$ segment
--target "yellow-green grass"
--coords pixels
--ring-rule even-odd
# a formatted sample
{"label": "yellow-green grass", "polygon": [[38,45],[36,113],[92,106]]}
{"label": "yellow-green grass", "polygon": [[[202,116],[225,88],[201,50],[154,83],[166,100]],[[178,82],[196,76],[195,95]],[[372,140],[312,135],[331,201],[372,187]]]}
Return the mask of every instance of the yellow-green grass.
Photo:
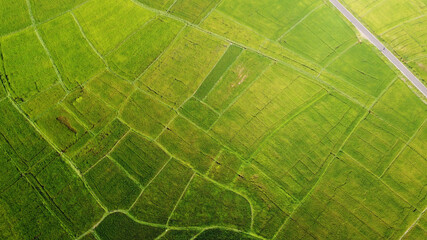
{"label": "yellow-green grass", "polygon": [[185,166],[175,159],[171,159],[156,176],[152,181],[142,192],[138,199],[130,210],[130,213],[138,219],[138,220],[161,224],[166,224],[175,207],[186,188],[186,187],[193,175],[193,172],[191,168]]}
{"label": "yellow-green grass", "polygon": [[125,172],[121,169],[109,158],[104,158],[86,173],[85,175],[90,185],[99,198],[104,203],[108,210],[125,209],[129,208],[138,196],[141,190],[138,185],[127,176]]}
{"label": "yellow-green grass", "polygon": [[176,0],[173,4],[168,11],[172,14],[182,18],[196,24],[200,22],[221,0]]}
{"label": "yellow-green grass", "polygon": [[113,50],[129,35],[135,31],[156,15],[154,13],[139,7],[138,5],[129,0],[93,0],[78,8],[74,11],[77,19],[88,38],[98,51],[103,55]]}
{"label": "yellow-green grass", "polygon": [[1,18],[0,25],[0,36],[8,34],[8,33],[16,31],[28,26],[31,25],[31,22],[29,13],[26,0],[18,0],[14,1],[6,0],[1,0],[0,3],[1,8],[0,9],[0,14]]}
{"label": "yellow-green grass", "polygon": [[8,88],[8,90],[16,101],[24,101],[58,81],[58,79],[51,61],[33,29],[29,28],[27,30],[2,38],[0,44],[2,52],[2,59],[4,68],[3,73],[4,83]]}
{"label": "yellow-green grass", "polygon": [[162,168],[170,158],[155,142],[148,140],[133,132],[131,132],[125,136],[109,155],[124,169],[142,186],[146,186]]}
{"label": "yellow-green grass", "polygon": [[183,27],[182,24],[169,18],[160,17],[146,23],[143,27],[139,29],[122,43],[107,58],[111,68],[119,74],[133,80],[142,74],[144,70],[152,64],[155,60],[173,40]]}
{"label": "yellow-green grass", "polygon": [[144,74],[138,82],[138,86],[159,95],[165,101],[174,107],[178,107],[190,96],[196,91],[198,87],[209,73],[226,50],[226,43],[206,33],[200,31],[193,28],[187,27],[181,32],[176,40],[148,70]]}
{"label": "yellow-green grass", "polygon": [[66,14],[39,26],[39,30],[41,34],[61,76],[63,84],[69,89],[72,89],[84,83],[98,73],[104,68],[103,62],[91,47],[84,37],[80,30],[78,25],[71,14]]}
{"label": "yellow-green grass", "polygon": [[32,13],[36,22],[43,22],[62,14],[86,2],[85,0],[57,0],[53,1],[47,0],[29,0],[31,8]]}
{"label": "yellow-green grass", "polygon": [[368,172],[360,165],[356,164],[344,154],[340,154],[333,162],[308,198],[300,206],[283,226],[276,239],[290,239],[294,238],[313,239],[330,237],[336,239],[372,239],[383,238],[398,239],[417,217],[420,212],[372,174]]}
{"label": "yellow-green grass", "polygon": [[242,230],[249,230],[251,223],[251,209],[250,204],[246,198],[232,191],[225,189],[206,179],[198,175],[196,175],[189,184],[188,188],[170,218],[169,223],[170,226],[207,226],[211,225],[229,227]]}
{"label": "yellow-green grass", "polygon": [[[268,37],[268,38],[275,39],[279,38],[286,30],[290,28],[304,16],[317,6],[323,3],[318,0],[313,1],[305,0],[299,1],[298,4],[290,0],[278,1],[280,0],[269,0],[261,1],[251,0],[247,1],[243,0],[224,0],[217,9],[231,16],[239,22],[252,28]],[[254,8],[258,11],[253,11]]]}

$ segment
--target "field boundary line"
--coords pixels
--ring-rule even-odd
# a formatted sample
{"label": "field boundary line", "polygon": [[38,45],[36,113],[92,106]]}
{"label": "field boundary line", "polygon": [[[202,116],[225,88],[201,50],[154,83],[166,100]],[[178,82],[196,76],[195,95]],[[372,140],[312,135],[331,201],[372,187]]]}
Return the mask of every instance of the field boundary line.
{"label": "field boundary line", "polygon": [[296,27],[299,25],[307,18],[317,10],[323,6],[327,6],[323,2],[314,8],[298,21],[285,32],[274,41],[278,42],[290,32]]}
{"label": "field boundary line", "polygon": [[210,15],[212,12],[216,10],[218,6],[222,4],[225,1],[223,0],[219,0],[217,4],[201,19],[197,25],[201,25]]}
{"label": "field boundary line", "polygon": [[138,201],[140,197],[141,197],[143,193],[151,184],[158,176],[163,170],[166,166],[167,165],[170,163],[173,158],[173,157],[170,156],[170,157],[166,162],[159,170],[155,175],[154,177],[150,179],[150,180],[145,187],[142,188],[140,193],[135,200],[128,209],[128,211],[130,211]]}
{"label": "field boundary line", "polygon": [[386,30],[379,33],[377,34],[380,36],[384,35],[384,34],[388,33],[388,32],[400,27],[413,21],[417,20],[426,16],[427,16],[427,14],[422,14],[422,15],[406,20],[403,22],[393,26],[387,29]]}
{"label": "field boundary line", "polygon": [[415,226],[416,225],[417,225],[420,220],[424,215],[427,210],[427,208],[425,208],[418,217],[413,223],[403,234],[399,239],[399,240],[403,239],[404,236],[406,236],[406,234],[410,232]]}
{"label": "field boundary line", "polygon": [[33,28],[38,39],[45,51],[51,62],[52,66],[54,69],[58,79],[61,84],[62,87],[66,93],[69,93],[69,91],[67,87],[65,85],[63,81],[63,79],[57,66],[50,52],[45,43],[38,30],[35,19],[33,15],[30,0],[26,0],[27,6],[28,6],[28,10],[32,24],[32,28]]}
{"label": "field boundary line", "polygon": [[404,145],[396,155],[390,163],[385,169],[381,175],[378,177],[382,178],[391,167],[394,163],[400,156],[407,147],[410,147],[410,144],[412,141],[417,135],[427,121],[427,118],[418,128],[414,133]]}
{"label": "field boundary line", "polygon": [[178,206],[180,202],[184,196],[187,191],[187,190],[189,187],[196,174],[196,172],[194,172],[189,180],[186,185],[186,186],[180,196],[176,203],[167,220],[166,225],[166,226],[170,226],[169,225],[170,220]]}

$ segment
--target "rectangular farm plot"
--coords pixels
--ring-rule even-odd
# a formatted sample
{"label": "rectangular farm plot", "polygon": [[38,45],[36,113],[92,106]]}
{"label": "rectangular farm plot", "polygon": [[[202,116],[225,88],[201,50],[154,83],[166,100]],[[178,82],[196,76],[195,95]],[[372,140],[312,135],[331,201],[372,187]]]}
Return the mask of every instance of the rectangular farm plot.
{"label": "rectangular farm plot", "polygon": [[135,79],[146,70],[171,43],[184,26],[182,23],[172,19],[164,17],[159,17],[146,24],[123,42],[112,54],[107,57],[110,67],[119,74],[125,76],[131,80]]}
{"label": "rectangular farm plot", "polygon": [[381,238],[398,239],[420,213],[418,210],[414,212],[414,208],[391,190],[373,175],[352,161],[344,157],[335,159],[311,194],[296,211],[291,218],[283,227],[277,236],[278,239],[310,238],[311,235],[321,239],[327,238],[338,239],[377,239]]}
{"label": "rectangular farm plot", "polygon": [[66,14],[46,23],[40,25],[39,29],[42,36],[62,77],[62,81],[68,89],[72,89],[84,83],[98,73],[105,67],[102,61],[93,50],[82,34],[77,24],[71,14]]}
{"label": "rectangular farm plot", "polygon": [[320,63],[324,63],[328,59],[338,54],[352,44],[356,43],[357,39],[355,34],[352,30],[336,11],[328,5],[323,5],[323,6],[315,10],[305,19],[299,23],[283,35],[279,40],[282,45],[296,51],[297,52]]}
{"label": "rectangular farm plot", "polygon": [[191,121],[205,130],[208,130],[212,125],[218,118],[219,117],[219,113],[218,113],[209,106],[201,101],[195,98],[196,97],[191,97],[191,98],[187,100],[183,106],[179,109],[179,111],[182,115],[191,120]]}
{"label": "rectangular farm plot", "polygon": [[332,62],[326,69],[342,78],[346,81],[374,97],[378,97],[385,88],[392,82],[396,75],[390,68],[377,54],[377,50],[373,47],[364,42],[363,42],[354,46]]}
{"label": "rectangular farm plot", "polygon": [[208,225],[229,227],[246,231],[250,229],[251,221],[251,209],[250,204],[246,198],[235,192],[224,188],[198,175],[195,175],[171,216],[168,225],[180,227],[195,226],[210,226]]}
{"label": "rectangular farm plot", "polygon": [[117,110],[125,101],[133,91],[134,88],[131,83],[123,79],[118,77],[109,71],[105,71],[91,80],[85,84],[84,88],[97,97]]}
{"label": "rectangular farm plot", "polygon": [[4,67],[5,72],[3,77],[6,85],[13,98],[18,102],[26,100],[32,96],[45,89],[56,82],[58,78],[51,62],[46,52],[33,29],[29,27],[29,29],[16,34],[10,35],[1,39],[1,48]]}
{"label": "rectangular farm plot", "polygon": [[42,235],[46,239],[71,239],[71,238],[54,215],[45,207],[36,190],[22,177],[11,186],[0,193],[0,221],[3,225],[0,229],[0,236],[5,239],[35,239]]}
{"label": "rectangular farm plot", "polygon": [[425,103],[416,95],[415,95],[403,81],[398,80],[393,84],[372,109],[372,111],[395,127],[399,129],[408,137],[412,136],[422,124],[427,117],[427,112],[425,108]]}
{"label": "rectangular farm plot", "polygon": [[171,154],[189,163],[193,167],[202,172],[206,172],[209,168],[214,159],[221,149],[221,147],[218,142],[211,137],[200,128],[185,119],[181,117],[177,117],[160,136],[158,140]]}
{"label": "rectangular farm plot", "polygon": [[239,97],[235,103],[228,108],[210,130],[211,133],[245,156],[249,155],[255,150],[266,135],[276,127],[295,111],[307,104],[315,98],[327,93],[321,86],[314,84],[297,72],[280,64],[274,64],[266,71]]}
{"label": "rectangular farm plot", "polygon": [[221,41],[206,33],[200,31],[191,27],[186,27],[178,38],[144,74],[138,82],[139,87],[156,93],[162,97],[165,101],[169,103],[174,107],[181,105],[184,101],[194,93],[221,57],[226,50],[227,46],[225,42]]}
{"label": "rectangular farm plot", "polygon": [[79,22],[85,33],[98,51],[103,55],[113,50],[132,33],[139,28],[150,19],[155,16],[155,13],[140,7],[132,1],[124,0],[94,0],[87,3],[74,11]]}
{"label": "rectangular farm plot", "polygon": [[207,174],[207,176],[216,181],[223,184],[229,184],[234,181],[234,180],[238,175],[238,173],[243,161],[239,157],[232,153],[224,149],[214,161],[211,166]]}
{"label": "rectangular farm plot", "polygon": [[110,150],[122,139],[129,130],[129,127],[127,126],[119,120],[115,119],[100,132],[99,134],[95,136],[82,147],[75,156],[73,156],[72,160],[76,166],[81,172],[85,172],[91,167],[98,161],[107,155]]}
{"label": "rectangular farm plot", "polygon": [[26,119],[19,112],[12,104],[9,100],[2,100],[0,103],[0,120],[2,124],[0,124],[0,138],[5,140],[0,142],[0,148],[10,149],[8,155],[15,155],[17,167],[23,170],[27,170],[46,154],[46,151],[50,151],[50,148],[48,144]]}
{"label": "rectangular farm plot", "polygon": [[365,167],[378,176],[380,176],[391,162],[405,145],[405,144],[408,139],[392,126],[388,123],[375,116],[374,114],[370,114],[360,123],[342,149],[353,158],[361,163]]}
{"label": "rectangular farm plot", "polygon": [[40,129],[44,134],[47,137],[63,152],[67,152],[70,155],[84,145],[91,137],[90,132],[76,120],[76,118],[61,106],[57,106],[41,115],[35,122]]}
{"label": "rectangular farm plot", "polygon": [[315,103],[309,108],[299,114],[288,122],[263,142],[259,149],[253,156],[254,164],[276,181],[288,192],[298,199],[302,199],[316,182],[322,171],[329,161],[331,153],[336,153],[344,140],[358,121],[363,110],[354,104],[340,96],[335,94],[329,94]]}
{"label": "rectangular farm plot", "polygon": [[158,136],[166,126],[172,118],[173,119],[176,115],[175,110],[171,107],[161,102],[154,97],[148,94],[141,91],[136,91],[130,96],[122,110],[119,115],[121,119],[131,127],[136,130],[149,137],[154,138]]}
{"label": "rectangular farm plot", "polygon": [[37,119],[41,114],[48,110],[52,108],[58,103],[66,96],[66,92],[62,86],[58,81],[56,84],[55,84],[31,98],[21,104],[20,105],[21,109],[33,120]]}
{"label": "rectangular farm plot", "polygon": [[85,176],[88,180],[90,186],[105,205],[109,211],[119,209],[125,209],[129,208],[139,195],[141,190],[137,184],[127,176],[125,172],[121,169],[112,161],[108,158],[104,158],[86,173]]}
{"label": "rectangular farm plot", "polygon": [[403,151],[398,155],[381,176],[385,183],[387,184],[397,192],[404,198],[408,200],[411,204],[421,211],[427,206],[427,191],[424,186],[427,182],[427,177],[424,170],[427,169],[426,151],[425,146],[425,141],[427,134],[427,124],[426,122],[415,137]]}
{"label": "rectangular farm plot", "polygon": [[227,50],[208,75],[204,80],[197,90],[193,97],[200,99],[204,99],[206,96],[212,89],[221,77],[229,68],[241,53],[243,49],[233,44],[228,47]]}
{"label": "rectangular farm plot", "polygon": [[45,197],[47,202],[60,219],[71,229],[75,236],[78,236],[94,225],[100,219],[104,213],[104,211],[90,193],[83,182],[71,168],[64,161],[59,155],[56,156],[42,163],[41,171],[37,173],[33,172],[36,181],[42,188],[39,189]]}
{"label": "rectangular farm plot", "polygon": [[235,61],[231,67],[224,74],[214,87],[209,93],[204,100],[205,102],[216,110],[220,112],[224,111],[241,93],[245,91],[247,87],[251,85],[269,66],[272,62],[271,60],[256,53],[248,50],[245,50]]}
{"label": "rectangular farm plot", "polygon": [[268,239],[272,239],[275,234],[283,223],[291,214],[299,202],[291,196],[280,186],[274,181],[252,165],[249,164],[242,167],[238,176],[233,183],[232,187],[246,196],[252,205],[253,223],[253,231],[258,234]]}
{"label": "rectangular farm plot", "polygon": [[176,1],[174,0],[154,0],[156,1],[150,0],[136,0],[150,7],[158,9],[165,11],[165,10],[169,9],[169,7]]}
{"label": "rectangular farm plot", "polygon": [[212,8],[216,7],[220,0],[176,0],[168,11],[172,14],[182,18],[191,22],[197,24],[210,12]]}
{"label": "rectangular farm plot", "polygon": [[118,144],[110,155],[114,160],[118,163],[134,178],[144,187],[147,185],[150,180],[154,177],[170,158],[155,142],[150,141],[135,133],[131,132]]}
{"label": "rectangular farm plot", "polygon": [[144,221],[161,224],[166,224],[174,208],[193,175],[193,172],[191,168],[185,166],[175,159],[171,159],[149,185],[143,191],[141,195],[129,212],[139,220]]}
{"label": "rectangular farm plot", "polygon": [[262,1],[252,0],[224,0],[217,9],[231,16],[239,22],[252,28],[269,38],[274,39],[279,38],[281,34],[290,28],[314,8],[322,3],[320,0],[303,0],[298,2],[298,4],[291,0],[266,0]]}
{"label": "rectangular farm plot", "polygon": [[73,92],[67,95],[64,101],[64,106],[72,113],[85,125],[86,129],[90,130],[94,133],[97,133],[105,127],[108,123],[112,121],[115,116],[114,110],[108,106],[94,95],[89,92],[84,88],[78,88]]}
{"label": "rectangular farm plot", "polygon": [[36,22],[40,22],[48,20],[58,16],[72,9],[73,8],[86,2],[85,0],[57,0],[53,1],[43,0],[29,0],[31,7],[32,12],[36,21]]}
{"label": "rectangular farm plot", "polygon": [[0,0],[0,6],[2,6],[0,9],[0,16],[2,16],[2,20],[0,23],[0,35],[4,35],[14,31],[16,31],[25,27],[31,25],[31,22],[26,0],[17,0],[13,1],[7,0]]}

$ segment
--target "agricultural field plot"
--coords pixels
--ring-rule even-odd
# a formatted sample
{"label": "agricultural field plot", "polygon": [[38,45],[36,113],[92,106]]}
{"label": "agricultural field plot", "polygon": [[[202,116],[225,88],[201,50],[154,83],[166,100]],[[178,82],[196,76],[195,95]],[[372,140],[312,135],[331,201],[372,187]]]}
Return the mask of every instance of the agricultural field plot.
{"label": "agricultural field plot", "polygon": [[425,85],[427,80],[426,43],[425,33],[426,35],[427,18],[425,17],[427,6],[425,1],[419,0],[406,1],[392,0],[377,1],[365,0],[343,0],[343,3],[347,5],[351,11],[355,13],[361,21],[365,23],[372,32],[383,40],[382,42],[399,58],[412,69],[414,74],[418,76]]}
{"label": "agricultural field plot", "polygon": [[[373,46],[363,38],[329,1],[307,0],[28,0],[0,1],[0,239],[150,240],[385,239],[425,239],[427,232],[427,178],[424,173],[427,168],[427,102]],[[425,56],[425,3],[421,0],[401,1],[343,0],[353,10],[363,12],[359,17],[402,57],[408,65],[422,72]]]}

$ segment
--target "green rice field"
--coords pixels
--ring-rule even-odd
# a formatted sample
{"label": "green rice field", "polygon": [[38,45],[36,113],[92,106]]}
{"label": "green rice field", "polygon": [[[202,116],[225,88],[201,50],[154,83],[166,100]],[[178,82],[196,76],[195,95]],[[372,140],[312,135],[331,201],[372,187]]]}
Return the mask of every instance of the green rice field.
{"label": "green rice field", "polygon": [[[57,240],[199,240],[390,239],[427,240],[427,99],[327,0],[0,0],[0,240]],[[427,2],[423,0],[341,0],[351,11],[425,83],[427,78],[426,44]]]}

